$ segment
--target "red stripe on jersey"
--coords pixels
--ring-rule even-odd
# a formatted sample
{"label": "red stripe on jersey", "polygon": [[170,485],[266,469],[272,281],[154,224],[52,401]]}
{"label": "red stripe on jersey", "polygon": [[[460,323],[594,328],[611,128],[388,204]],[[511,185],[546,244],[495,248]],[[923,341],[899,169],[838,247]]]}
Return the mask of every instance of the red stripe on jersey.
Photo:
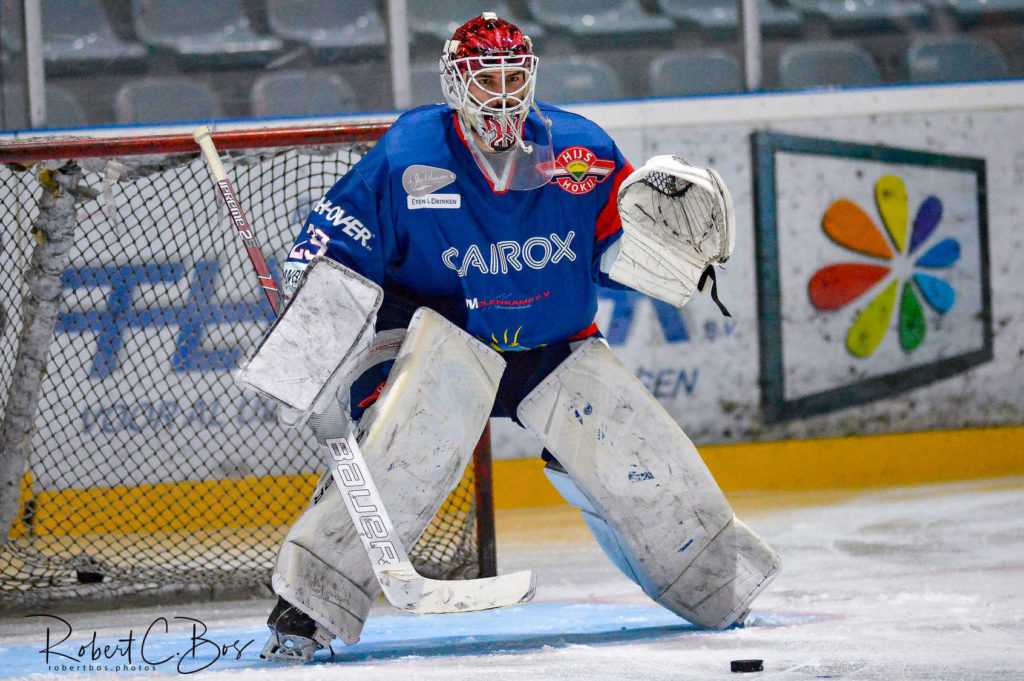
{"label": "red stripe on jersey", "polygon": [[592,322],[589,326],[577,333],[570,336],[567,340],[577,340],[584,339],[597,334],[599,330],[596,322]]}
{"label": "red stripe on jersey", "polygon": [[608,200],[598,216],[595,227],[595,241],[599,241],[612,235],[621,230],[621,221],[617,206],[617,195],[620,186],[627,176],[635,170],[627,160],[626,163],[614,177]]}
{"label": "red stripe on jersey", "polygon": [[371,395],[365,398],[356,405],[360,408],[366,408],[373,404],[379,398],[382,391],[386,385],[386,381],[379,384]]}

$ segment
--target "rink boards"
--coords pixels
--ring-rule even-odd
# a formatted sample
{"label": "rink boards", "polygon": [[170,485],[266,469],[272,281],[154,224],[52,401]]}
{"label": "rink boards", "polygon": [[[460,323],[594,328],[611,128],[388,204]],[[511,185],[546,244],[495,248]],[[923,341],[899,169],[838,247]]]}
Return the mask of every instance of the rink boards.
{"label": "rink boards", "polygon": [[[680,311],[629,292],[601,292],[598,321],[611,346],[698,445],[724,489],[806,489],[1001,475],[1022,472],[1024,464],[1015,450],[1024,409],[1019,396],[1019,348],[1024,345],[1021,245],[1012,235],[1024,210],[1024,197],[1019,192],[1021,141],[999,132],[1024,128],[1024,103],[1018,83],[941,87],[897,87],[858,91],[684,99],[577,107],[608,128],[634,165],[653,153],[682,152],[692,161],[715,166],[729,185],[737,205],[738,247],[718,283],[733,318],[722,318],[709,300],[698,298]],[[133,493],[149,500],[156,528],[169,516],[161,511],[231,486],[256,500],[283,481],[301,488],[308,484],[308,474],[268,464],[264,449],[247,452],[246,427],[267,415],[241,397],[224,406],[197,394],[169,408],[159,383],[151,394],[135,394],[133,404],[85,404],[75,395],[62,395],[61,410],[77,415],[76,434],[107,438],[128,467],[147,455],[146,448],[119,449],[115,436],[130,430],[174,439],[177,458],[195,460],[192,442],[219,437],[237,449],[229,465],[200,479],[182,479],[169,464],[166,478],[130,488],[108,488],[96,479],[92,488],[68,490],[39,470],[32,473],[39,519],[56,527],[69,500],[103,507]],[[540,475],[534,442],[501,426],[495,432],[497,498],[500,507],[558,502]],[[836,310],[816,306],[809,293],[815,274],[844,261],[891,266],[892,274]],[[889,261],[848,248],[824,232],[822,222],[832,205],[844,198],[860,206],[893,252]],[[151,364],[148,375],[166,376],[182,335],[172,323],[134,329],[122,359]],[[877,302],[891,314],[889,323],[868,330],[878,342],[872,351],[851,349],[850,336],[862,312]],[[875,195],[882,177],[899,176],[906,192],[903,234]],[[171,283],[159,282],[159,310],[181,307],[200,271],[185,267]],[[921,206],[934,196],[946,210],[912,254],[914,225]],[[767,131],[807,141],[759,157],[757,138]],[[957,255],[927,267],[913,269],[932,246],[955,241]],[[82,364],[94,363],[101,348],[93,334],[76,333]],[[233,243],[225,243],[211,263],[223,270],[239,268]],[[921,273],[943,281],[952,293],[944,298],[919,285]],[[919,315],[901,317],[902,300],[916,296]],[[902,319],[917,320],[917,341],[907,341]],[[134,352],[146,337],[161,345],[161,352]],[[281,232],[293,229],[296,207],[289,207]],[[196,520],[231,527],[231,518],[213,517]],[[166,318],[138,309],[139,320]],[[226,373],[223,365],[190,370]],[[895,303],[884,297],[896,279]],[[103,525],[81,531],[116,531]]]}

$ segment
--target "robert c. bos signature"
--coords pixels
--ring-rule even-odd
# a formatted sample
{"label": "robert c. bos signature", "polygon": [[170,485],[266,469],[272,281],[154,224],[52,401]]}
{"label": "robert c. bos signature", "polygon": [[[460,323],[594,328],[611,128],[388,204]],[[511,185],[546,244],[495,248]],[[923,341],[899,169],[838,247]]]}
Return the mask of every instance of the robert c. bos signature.
{"label": "robert c. bos signature", "polygon": [[170,652],[165,649],[160,653],[154,651],[158,639],[170,633],[169,620],[164,617],[156,617],[139,636],[134,629],[129,629],[127,636],[119,638],[112,644],[97,643],[97,632],[93,630],[91,638],[84,643],[67,643],[74,631],[70,622],[56,615],[32,614],[25,617],[46,619],[45,647],[39,651],[44,657],[46,665],[53,671],[140,671],[155,670],[163,665],[173,664],[181,675],[194,673],[208,668],[222,658],[238,660],[255,639],[244,641],[237,639],[229,643],[215,641],[208,633],[208,628],[201,620],[184,616],[175,616],[172,620],[191,622],[191,635],[181,642],[180,649]]}

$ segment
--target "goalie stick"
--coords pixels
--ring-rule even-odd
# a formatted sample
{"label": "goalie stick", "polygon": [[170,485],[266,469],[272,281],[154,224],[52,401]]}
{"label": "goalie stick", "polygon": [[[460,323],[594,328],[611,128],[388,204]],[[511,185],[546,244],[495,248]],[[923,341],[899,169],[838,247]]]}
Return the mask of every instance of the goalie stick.
{"label": "goalie stick", "polygon": [[[348,434],[342,438],[327,438],[322,447],[324,457],[369,559],[376,578],[387,600],[398,609],[416,614],[431,614],[476,611],[514,605],[530,600],[535,592],[535,577],[533,571],[523,571],[495,577],[467,580],[435,580],[424,577],[416,572],[388,514],[356,440],[355,430],[349,422]],[[279,315],[283,307],[278,287],[270,272],[252,228],[246,218],[214,145],[209,127],[204,125],[195,129],[193,135],[227,205],[232,221],[239,233],[261,285],[275,313]]]}
{"label": "goalie stick", "polygon": [[232,222],[242,241],[257,276],[275,315],[280,315],[283,309],[280,291],[270,271],[254,232],[243,211],[214,145],[209,127],[204,125],[193,130],[193,136],[200,147],[204,158],[209,167],[230,214]]}
{"label": "goalie stick", "polygon": [[388,514],[357,442],[354,428],[349,422],[349,433],[343,438],[326,438],[322,448],[326,460],[368,556],[377,579],[388,601],[401,610],[419,614],[432,614],[477,611],[519,604],[531,600],[535,591],[535,574],[528,570],[495,577],[466,580],[437,580],[425,578],[416,572]]}

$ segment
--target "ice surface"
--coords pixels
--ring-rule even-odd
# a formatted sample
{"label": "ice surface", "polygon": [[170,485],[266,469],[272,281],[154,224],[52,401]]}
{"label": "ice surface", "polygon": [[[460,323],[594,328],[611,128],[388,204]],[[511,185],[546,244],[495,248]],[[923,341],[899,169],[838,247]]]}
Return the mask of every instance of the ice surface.
{"label": "ice surface", "polygon": [[[582,680],[840,679],[889,680],[1024,679],[1024,478],[853,493],[730,496],[740,515],[781,553],[783,572],[757,602],[747,626],[722,632],[700,631],[653,604],[606,560],[574,511],[566,507],[499,513],[499,562],[502,572],[530,568],[538,570],[538,593],[532,604],[502,610],[458,615],[417,616],[402,614],[382,602],[375,606],[361,642],[348,648],[338,643],[333,660],[322,650],[315,663],[301,667],[272,665],[259,660],[269,599],[62,615],[75,629],[70,640],[56,644],[67,630],[55,619],[11,617],[0,620],[0,678],[124,679],[124,672],[49,671],[41,651],[46,645],[46,626],[51,628],[51,649],[75,656],[83,644],[89,652],[94,631],[98,650],[134,632],[133,661],[139,665],[140,638],[155,621],[146,649],[148,660],[178,657],[136,677],[177,676],[176,659],[186,672],[208,665],[201,675],[225,679],[304,681],[316,679],[413,679]],[[229,647],[227,653],[214,655],[212,644],[200,643],[195,659],[187,656],[194,622],[174,617],[199,619],[208,630],[202,637]],[[730,659],[763,658],[764,672],[735,675],[728,670]],[[126,664],[123,654],[93,664]],[[169,621],[170,633],[164,633],[161,616]],[[51,664],[75,664],[51,657]]]}

